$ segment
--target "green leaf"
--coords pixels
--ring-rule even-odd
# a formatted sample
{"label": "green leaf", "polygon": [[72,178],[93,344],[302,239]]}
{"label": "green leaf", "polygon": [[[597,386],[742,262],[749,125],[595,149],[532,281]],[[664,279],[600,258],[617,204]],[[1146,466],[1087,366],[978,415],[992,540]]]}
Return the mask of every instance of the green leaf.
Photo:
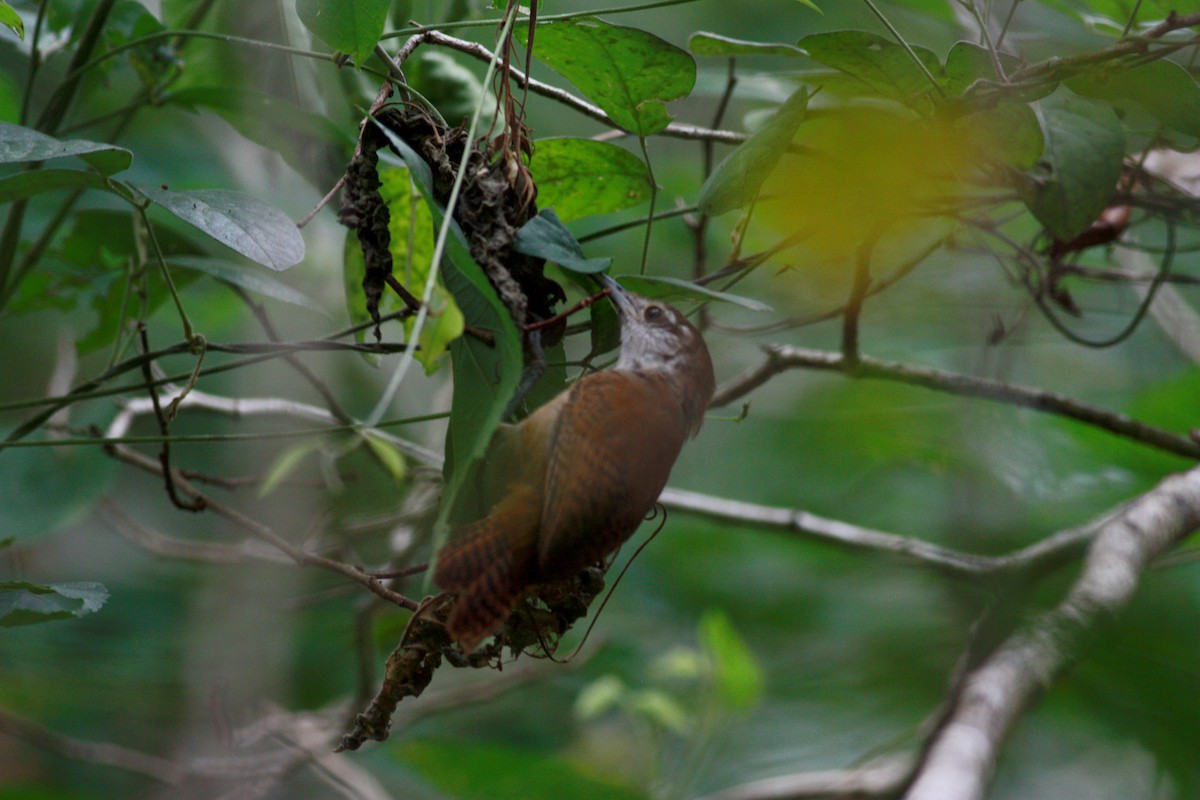
{"label": "green leaf", "polygon": [[466,238],[457,222],[445,217],[445,209],[435,195],[430,166],[405,142],[385,127],[379,126],[408,167],[432,214],[434,226],[440,226],[445,219],[449,226],[445,257],[440,265],[440,276],[462,313],[466,323],[492,334],[493,342],[489,344],[473,336],[461,336],[450,344],[454,383],[450,417],[447,436],[446,481],[437,526],[444,531],[448,520],[457,520],[459,491],[484,453],[520,378],[523,363],[521,337],[507,310],[497,296],[482,269],[472,258]]}
{"label": "green leaf", "polygon": [[727,706],[734,710],[746,710],[757,704],[762,694],[764,678],[762,670],[756,658],[735,630],[727,615],[720,611],[711,610],[702,617],[699,634],[702,647],[713,661],[715,686],[718,695]]}
{"label": "green leaf", "polygon": [[363,439],[374,455],[398,484],[402,483],[406,475],[406,464],[404,456],[392,442],[380,435],[379,431],[367,430],[362,433]]}
{"label": "green leaf", "polygon": [[1034,106],[1045,135],[1045,148],[1042,161],[1031,175],[1033,186],[1023,188],[1023,198],[1033,215],[1059,240],[1068,241],[1084,231],[1108,205],[1120,176],[1125,142],[1122,128],[1115,114],[1107,105],[1082,98],[1063,88]]}
{"label": "green leaf", "polygon": [[31,171],[20,172],[0,179],[0,204],[27,197],[66,188],[78,188],[109,189],[105,177],[96,173],[78,170],[40,169]]}
{"label": "green leaf", "polygon": [[6,2],[0,1],[0,23],[14,32],[20,40],[24,41],[24,25],[23,20],[17,12]]}
{"label": "green leaf", "polygon": [[650,192],[649,174],[641,159],[618,145],[589,139],[569,138],[552,138],[537,140],[530,168],[538,189],[538,205],[544,209],[552,209],[563,222],[618,211],[648,200]]}
{"label": "green leaf", "polygon": [[[856,78],[869,91],[908,105],[916,98],[935,88],[903,46],[876,34],[862,31],[845,30],[811,35],[800,40],[799,44],[813,60]],[[941,69],[936,54],[924,48],[913,47],[914,51],[921,62],[934,75]]]}
{"label": "green leaf", "polygon": [[1037,116],[1028,104],[1001,100],[996,106],[970,114],[962,120],[977,148],[987,156],[1019,170],[1029,169],[1036,165],[1044,151],[1045,140]]}
{"label": "green leaf", "polygon": [[585,686],[578,696],[574,705],[574,713],[577,718],[586,721],[594,719],[615,708],[628,689],[625,685],[616,675],[604,675]]}
{"label": "green leaf", "polygon": [[155,203],[237,252],[258,263],[278,271],[294,266],[304,258],[305,246],[296,225],[280,210],[250,195],[238,192],[219,190],[172,191],[149,187],[139,187],[139,191]]}
{"label": "green leaf", "polygon": [[794,45],[783,43],[762,43],[731,38],[719,34],[701,31],[691,35],[688,44],[689,50],[694,54],[700,56],[719,56],[730,57],[746,55],[779,55],[791,57],[804,57],[804,52]]}
{"label": "green leaf", "polygon": [[544,209],[528,221],[519,229],[513,242],[513,248],[518,252],[550,261],[567,270],[587,274],[602,272],[610,266],[612,258],[587,259],[580,244],[551,209]]}
{"label": "green leaf", "polygon": [[686,280],[667,276],[635,275],[616,276],[617,281],[625,288],[643,296],[671,301],[686,300],[699,302],[718,301],[731,303],[753,311],[762,312],[773,310],[770,306],[762,302],[741,296],[714,290]]}
{"label": "green leaf", "polygon": [[442,118],[455,125],[471,118],[477,106],[482,103],[482,116],[486,119],[495,115],[496,103],[494,96],[486,91],[476,74],[457,61],[449,53],[422,47],[415,56],[404,64],[405,73],[410,85],[435,107]]}
{"label": "green leaf", "polygon": [[646,800],[647,796],[603,776],[589,773],[582,766],[559,757],[536,751],[496,745],[471,743],[462,741],[412,740],[391,748],[398,759],[419,773],[446,795],[461,800]]}
{"label": "green leaf", "polygon": [[823,11],[817,6],[813,0],[796,0],[803,5],[809,8],[819,14],[823,16]]}
{"label": "green leaf", "polygon": [[1138,106],[1165,126],[1188,136],[1200,138],[1200,87],[1184,68],[1173,62],[1162,59],[1131,69],[1099,70],[1082,75],[1067,81],[1066,86],[1079,95],[1105,101],[1120,111]]}
{"label": "green leaf", "polygon": [[[419,349],[415,354],[415,358],[424,368],[426,375],[431,375],[439,369],[442,356],[446,353],[451,343],[463,335],[465,328],[465,318],[452,296],[439,282],[435,287],[434,296],[430,302],[438,311],[428,317],[419,337]],[[415,323],[415,318],[405,320],[406,332],[411,336],[412,327]]]}
{"label": "green leaf", "polygon": [[[961,41],[953,45],[947,55],[945,68],[941,71],[942,85],[952,97],[961,95],[978,80],[998,81],[999,77],[996,72],[994,59],[989,51],[971,42]],[[1038,99],[1051,93],[1055,87],[1050,85],[1020,92],[1019,96],[1024,100]],[[1020,59],[1004,53],[1000,53],[1000,62],[1007,72],[1012,72],[1022,66]]]}
{"label": "green leaf", "polygon": [[323,440],[319,438],[311,438],[290,445],[281,452],[267,471],[258,492],[259,499],[266,497],[275,491],[297,468],[303,459],[312,453],[319,451],[323,445]]}
{"label": "green leaf", "polygon": [[326,44],[337,51],[350,54],[358,66],[369,56],[382,35],[387,16],[390,0],[297,0],[296,10],[304,26]]}
{"label": "green leaf", "polygon": [[0,626],[12,627],[78,617],[98,611],[108,599],[108,590],[100,583],[82,582],[39,584],[26,581],[0,581]]}
{"label": "green leaf", "polygon": [[105,176],[126,170],[132,162],[132,152],[114,145],[80,140],[60,140],[37,131],[10,123],[0,122],[0,163],[20,163],[39,162],[68,157],[79,157]]}
{"label": "green leaf", "polygon": [[[569,80],[608,114],[620,128],[640,136],[648,136],[665,128],[671,121],[664,102],[684,97],[690,93],[695,83],[696,71],[695,62],[687,52],[644,30],[613,25],[596,18],[567,19],[538,24],[533,54]],[[527,35],[524,29],[517,29],[523,44]]]}
{"label": "green leaf", "polygon": [[327,317],[329,313],[316,302],[301,292],[262,272],[228,260],[199,256],[177,256],[167,259],[170,265],[200,272],[255,294],[281,302],[315,311]]}
{"label": "green leaf", "polygon": [[701,210],[710,215],[718,215],[733,209],[745,207],[755,200],[763,183],[776,166],[790,143],[806,113],[808,96],[806,88],[800,88],[791,95],[770,120],[749,139],[737,147],[716,167],[701,188],[698,201]]}
{"label": "green leaf", "polygon": [[627,702],[628,710],[655,725],[678,735],[687,735],[692,725],[692,720],[682,706],[666,692],[659,690],[642,690],[632,695]]}
{"label": "green leaf", "polygon": [[591,348],[589,356],[594,358],[617,349],[620,345],[620,318],[614,306],[608,302],[594,303],[589,306],[590,316],[590,340]]}

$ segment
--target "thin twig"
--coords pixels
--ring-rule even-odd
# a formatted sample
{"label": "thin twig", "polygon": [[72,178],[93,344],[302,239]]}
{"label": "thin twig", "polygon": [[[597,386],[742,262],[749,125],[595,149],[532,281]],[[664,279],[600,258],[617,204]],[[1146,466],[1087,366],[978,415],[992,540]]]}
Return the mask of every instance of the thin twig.
{"label": "thin twig", "polygon": [[1034,544],[1001,556],[987,556],[961,552],[918,539],[880,531],[817,515],[803,510],[762,505],[670,488],[666,488],[658,500],[669,509],[696,514],[715,520],[742,526],[797,534],[805,538],[855,550],[878,552],[923,566],[952,577],[976,579],[1009,576],[1015,573],[1040,574],[1054,570],[1078,556],[1095,532],[1094,526],[1066,529],[1045,538]]}
{"label": "thin twig", "polygon": [[1002,382],[997,380],[893,362],[887,362],[863,356],[851,367],[839,353],[784,346],[765,346],[767,360],[719,388],[710,405],[716,408],[739,399],[780,373],[794,368],[809,368],[847,373],[859,378],[895,381],[956,395],[1015,405],[1076,420],[1134,441],[1191,459],[1200,458],[1200,443],[1189,438],[1140,421],[1123,414],[1085,403],[1055,392]]}
{"label": "thin twig", "polygon": [[[167,494],[173,505],[182,510],[197,512],[204,510],[202,501],[186,502],[179,495],[174,478],[174,471],[170,464],[169,421],[160,404],[157,392],[153,384],[153,377],[150,360],[142,364],[142,372],[147,385],[147,389],[157,423],[161,434],[164,438],[159,453],[159,461]],[[139,320],[137,330],[143,354],[150,353],[150,348],[145,323]]]}

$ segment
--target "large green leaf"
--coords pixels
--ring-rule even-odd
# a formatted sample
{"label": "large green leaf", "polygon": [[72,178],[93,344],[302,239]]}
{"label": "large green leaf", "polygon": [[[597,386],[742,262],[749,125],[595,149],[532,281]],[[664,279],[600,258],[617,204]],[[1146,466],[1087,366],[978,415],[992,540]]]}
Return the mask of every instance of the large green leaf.
{"label": "large green leaf", "polygon": [[570,271],[588,274],[600,272],[608,268],[613,259],[607,257],[590,259],[585,256],[579,243],[557,216],[552,209],[545,209],[525,223],[518,231],[513,243],[514,249],[523,254],[544,259]]}
{"label": "large green leaf", "polygon": [[315,36],[335,50],[352,56],[359,65],[372,51],[383,32],[391,0],[297,0],[296,10],[302,22]]}
{"label": "large green leaf", "polygon": [[0,179],[0,203],[6,203],[18,199],[66,188],[83,188],[108,189],[104,176],[81,170],[42,169],[17,173]]}
{"label": "large green leaf", "polygon": [[625,800],[645,800],[646,795],[601,776],[589,773],[582,767],[562,758],[533,751],[497,745],[430,740],[407,741],[393,750],[397,757],[424,776],[448,796],[466,800]]}
{"label": "large green leaf", "polygon": [[1200,138],[1200,87],[1184,68],[1173,62],[1162,59],[1131,69],[1097,70],[1067,81],[1067,86],[1076,93],[1091,98],[1102,100],[1122,111],[1136,105],[1167,127],[1191,137]]}
{"label": "large green leaf", "polygon": [[237,252],[258,263],[275,270],[284,270],[300,262],[305,254],[304,242],[295,224],[282,211],[250,195],[222,190],[173,191],[151,187],[138,187],[140,191],[155,203]]}
{"label": "large green leaf", "polygon": [[32,129],[0,121],[0,163],[20,163],[39,162],[68,157],[79,157],[105,176],[126,170],[132,162],[132,153],[125,149],[109,144],[78,140],[60,140]]}
{"label": "large green leaf", "polygon": [[[671,121],[664,102],[684,97],[690,93],[695,83],[696,71],[695,62],[687,52],[654,35],[639,29],[613,25],[596,18],[579,18],[538,24],[533,54],[569,80],[608,114],[620,128],[635,134],[648,136],[665,128]],[[518,28],[518,35],[525,42],[526,32]]]}
{"label": "large green leaf", "polygon": [[698,204],[705,213],[716,215],[748,205],[756,198],[763,183],[782,157],[804,117],[807,107],[808,94],[806,88],[800,88],[790,96],[770,120],[748,140],[740,145],[721,162],[704,183],[699,194]]}
{"label": "large green leaf", "polygon": [[472,258],[465,235],[457,222],[446,218],[445,208],[435,196],[431,168],[407,143],[381,125],[395,151],[404,161],[430,209],[435,227],[449,224],[445,256],[439,266],[441,277],[461,312],[465,323],[492,335],[493,341],[488,343],[474,336],[461,336],[450,343],[454,383],[451,411],[447,436],[446,480],[439,520],[443,525],[456,511],[458,493],[476,463],[483,455],[518,384],[523,365],[521,336],[508,312],[494,291],[482,269]]}
{"label": "large green leaf", "polygon": [[651,191],[646,165],[636,156],[618,145],[589,139],[569,138],[552,138],[537,140],[530,168],[538,189],[538,203],[541,208],[554,210],[560,219],[565,221],[622,210],[647,200]]}
{"label": "large green leaf", "polygon": [[39,584],[26,581],[0,581],[0,626],[6,627],[33,624],[82,616],[99,610],[108,598],[108,590],[100,583],[82,582]]}
{"label": "large green leaf", "polygon": [[1109,203],[1120,176],[1125,143],[1124,134],[1120,122],[1110,107],[1061,89],[1034,106],[1045,135],[1045,147],[1042,160],[1032,175],[1032,185],[1023,190],[1025,203],[1037,219],[1057,238],[1066,242],[1084,231]]}
{"label": "large green leaf", "polygon": [[[800,40],[799,45],[815,61],[856,78],[863,88],[873,93],[911,105],[915,97],[923,95],[935,87],[903,46],[876,34],[863,31],[845,30],[811,35]],[[941,69],[936,54],[924,48],[913,47],[916,56],[930,73],[935,74]]]}

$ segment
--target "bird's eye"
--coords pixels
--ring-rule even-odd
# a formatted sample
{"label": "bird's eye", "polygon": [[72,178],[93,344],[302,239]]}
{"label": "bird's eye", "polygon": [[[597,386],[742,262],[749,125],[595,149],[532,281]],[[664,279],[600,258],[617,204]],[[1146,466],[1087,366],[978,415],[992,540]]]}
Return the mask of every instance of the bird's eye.
{"label": "bird's eye", "polygon": [[662,318],[664,314],[662,306],[652,305],[647,307],[644,313],[644,318],[648,321],[656,321]]}

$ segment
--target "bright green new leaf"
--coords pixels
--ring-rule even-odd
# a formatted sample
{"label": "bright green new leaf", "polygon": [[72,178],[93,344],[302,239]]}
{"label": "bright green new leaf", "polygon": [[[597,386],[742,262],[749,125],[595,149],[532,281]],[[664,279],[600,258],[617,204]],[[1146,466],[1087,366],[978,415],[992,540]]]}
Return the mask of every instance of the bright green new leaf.
{"label": "bright green new leaf", "polygon": [[772,311],[771,306],[756,300],[711,289],[693,282],[668,276],[634,275],[614,276],[624,288],[647,297],[673,301],[684,300],[701,302],[712,301],[728,302],[756,312]]}
{"label": "bright green new leaf", "polygon": [[258,492],[258,498],[266,497],[276,490],[296,469],[302,460],[310,454],[319,451],[323,445],[323,440],[319,438],[311,438],[291,445],[279,454],[267,472]]}
{"label": "bright green new leaf", "polygon": [[557,264],[564,269],[585,274],[594,274],[605,270],[610,266],[612,258],[587,259],[579,243],[557,216],[552,209],[545,209],[524,224],[518,231],[513,243],[514,250],[526,255],[542,258]]}
{"label": "bright green new leaf", "polygon": [[111,175],[129,168],[132,161],[132,153],[128,150],[109,144],[78,140],[60,140],[35,130],[0,121],[0,163],[23,163],[47,161],[67,157],[79,157],[104,175]]}
{"label": "bright green new leaf", "polygon": [[644,162],[628,150],[611,143],[579,138],[553,138],[537,140],[530,168],[538,189],[538,205],[544,209],[552,209],[562,221],[566,221],[623,210],[648,199],[650,192],[649,176]]}
{"label": "bright green new leaf", "polygon": [[295,224],[282,211],[250,195],[226,190],[200,190],[179,192],[151,187],[139,187],[139,191],[155,203],[237,252],[258,263],[278,271],[294,266],[303,259],[305,251],[304,242]]}
{"label": "bright green new leaf", "polygon": [[1110,106],[1080,97],[1064,88],[1034,105],[1045,136],[1045,148],[1041,163],[1031,172],[1031,185],[1023,188],[1023,198],[1033,215],[1059,240],[1068,241],[1084,231],[1109,204],[1121,172],[1125,141],[1120,122]]}
{"label": "bright green new leaf", "polygon": [[349,54],[354,58],[356,65],[360,65],[371,53],[383,32],[391,0],[297,0],[296,10],[305,27],[326,44],[337,51]]}
{"label": "bright green new leaf", "polygon": [[24,40],[24,24],[23,20],[17,12],[6,2],[0,1],[0,23],[14,32],[20,40]]}
{"label": "bright green new leaf", "polygon": [[689,51],[698,56],[715,56],[730,57],[748,55],[777,55],[789,57],[802,57],[806,54],[796,46],[785,43],[762,43],[737,39],[710,32],[701,31],[691,35],[688,43]]}
{"label": "bright green new leaf", "polygon": [[606,713],[616,707],[627,691],[627,687],[619,677],[610,674],[602,676],[585,686],[576,699],[574,706],[574,713],[577,718],[585,721],[594,719]]}
{"label": "bright green new leaf", "polygon": [[399,449],[390,441],[380,435],[378,431],[366,430],[363,434],[363,439],[377,459],[394,479],[397,484],[402,483],[406,475],[406,461]]}
{"label": "bright green new leaf", "polygon": [[81,582],[38,584],[27,581],[0,581],[0,627],[12,627],[78,617],[98,611],[108,599],[108,591],[101,583]]}
{"label": "bright green new leaf", "polygon": [[699,193],[698,204],[705,213],[718,215],[737,208],[745,207],[755,200],[763,183],[778,163],[790,143],[806,112],[808,96],[806,89],[800,88],[789,97],[770,120],[749,139],[741,144],[720,163],[704,183]]}
{"label": "bright green new leaf", "polygon": [[[915,97],[923,95],[935,88],[926,75],[902,46],[879,35],[862,31],[846,30],[811,35],[802,39],[798,44],[815,61],[856,78],[865,90],[910,105]],[[921,47],[914,47],[916,56],[931,74],[936,74],[940,69],[938,58],[933,52]]]}
{"label": "bright green new leaf", "polygon": [[[643,30],[613,25],[596,18],[567,19],[538,24],[533,54],[569,80],[608,114],[621,129],[646,137],[665,128],[671,121],[664,102],[688,96],[695,83],[696,67],[691,55],[666,41]],[[518,36],[525,42],[526,32],[519,27]]]}
{"label": "bright green new leaf", "polygon": [[[415,355],[416,360],[424,367],[426,375],[431,375],[439,369],[441,358],[447,351],[451,343],[461,337],[465,329],[465,319],[454,298],[440,283],[435,286],[434,296],[431,302],[439,311],[430,315],[422,329],[419,339],[419,348]],[[415,318],[405,319],[405,331],[411,336],[412,328],[415,323]]]}
{"label": "bright green new leaf", "polygon": [[1122,111],[1132,106],[1139,107],[1167,127],[1191,137],[1200,138],[1200,87],[1182,66],[1162,58],[1132,69],[1112,69],[1087,73],[1067,81],[1066,85],[1073,91],[1086,97],[1102,100]]}
{"label": "bright green new leaf", "polygon": [[797,1],[814,11],[823,16],[823,11],[817,6],[813,0],[799,0]]}
{"label": "bright green new leaf", "polygon": [[720,611],[713,610],[706,613],[701,620],[699,633],[701,644],[713,663],[715,688],[719,697],[731,710],[745,710],[754,706],[762,695],[764,679],[762,669],[754,655],[737,633],[727,615]]}
{"label": "bright green new leaf", "polygon": [[664,691],[658,690],[644,690],[631,694],[626,702],[629,710],[654,725],[679,735],[687,734],[691,726],[691,720],[687,712],[677,701]]}

